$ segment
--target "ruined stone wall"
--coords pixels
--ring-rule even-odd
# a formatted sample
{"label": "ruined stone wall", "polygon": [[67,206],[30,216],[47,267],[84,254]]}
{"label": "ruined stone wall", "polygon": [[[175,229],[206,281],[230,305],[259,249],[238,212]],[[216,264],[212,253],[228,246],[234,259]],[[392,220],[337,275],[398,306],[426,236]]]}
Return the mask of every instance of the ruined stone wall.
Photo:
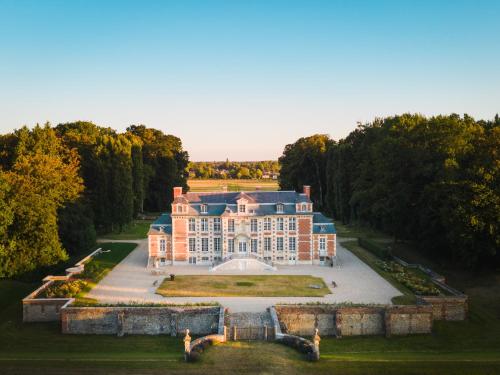
{"label": "ruined stone wall", "polygon": [[216,333],[218,329],[220,307],[214,307],[107,307],[68,307],[61,310],[62,333],[71,334],[114,334],[118,335],[131,334],[145,334],[154,335],[165,334],[172,335],[183,334],[188,327],[192,334],[201,335]]}
{"label": "ruined stone wall", "polygon": [[432,306],[418,306],[412,305],[410,306],[391,306],[386,308],[385,315],[385,326],[386,336],[430,333],[432,331],[433,317]]}
{"label": "ruined stone wall", "polygon": [[452,296],[448,297],[430,296],[424,296],[418,298],[419,303],[431,305],[433,310],[433,316],[434,320],[461,321],[467,319],[468,309],[468,300],[466,296]]}
{"label": "ruined stone wall", "polygon": [[314,334],[315,328],[318,328],[322,335],[331,336],[336,335],[335,318],[335,309],[331,306],[289,306],[284,305],[280,306],[276,306],[276,311],[283,331],[292,335],[307,336]]}
{"label": "ruined stone wall", "polygon": [[373,307],[344,307],[336,310],[336,328],[338,336],[376,335],[381,335],[385,333],[385,324],[384,320],[385,316],[385,308]]}
{"label": "ruined stone wall", "polygon": [[59,321],[61,308],[66,304],[72,300],[67,298],[52,298],[48,299],[31,299],[23,301],[23,322],[42,322]]}

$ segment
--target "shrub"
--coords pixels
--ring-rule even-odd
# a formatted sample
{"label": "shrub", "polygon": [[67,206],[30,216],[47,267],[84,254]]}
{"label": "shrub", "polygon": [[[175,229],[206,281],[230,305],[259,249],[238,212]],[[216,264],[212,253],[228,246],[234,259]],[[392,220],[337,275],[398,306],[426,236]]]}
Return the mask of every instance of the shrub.
{"label": "shrub", "polygon": [[49,298],[72,298],[78,295],[83,289],[87,287],[87,283],[82,280],[70,280],[72,281],[54,283],[47,287],[44,293],[44,297]]}
{"label": "shrub", "polygon": [[385,260],[386,259],[390,259],[391,255],[389,248],[386,246],[381,245],[369,239],[363,238],[358,238],[358,244],[362,247],[378,257]]}

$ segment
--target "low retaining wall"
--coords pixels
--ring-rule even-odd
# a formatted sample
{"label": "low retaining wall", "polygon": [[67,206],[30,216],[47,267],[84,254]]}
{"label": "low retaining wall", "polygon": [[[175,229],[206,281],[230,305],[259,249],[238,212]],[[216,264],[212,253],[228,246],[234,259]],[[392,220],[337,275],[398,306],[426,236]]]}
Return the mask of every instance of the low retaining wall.
{"label": "low retaining wall", "polygon": [[205,335],[219,332],[220,307],[65,307],[61,312],[62,332],[68,334],[115,334],[121,336],[125,334],[147,334],[152,335],[167,334],[173,336],[184,333],[188,329],[194,335]]}
{"label": "low retaining wall", "polygon": [[311,335],[317,328],[322,336],[334,336],[383,335],[388,336],[427,333],[431,333],[433,320],[433,307],[428,305],[365,307],[319,306],[279,305],[275,307],[281,330],[289,334],[303,336]]}
{"label": "low retaining wall", "polygon": [[452,296],[448,297],[432,296],[427,296],[417,297],[417,302],[421,304],[426,304],[432,306],[434,320],[459,321],[466,320],[468,313],[468,297],[464,295],[462,296]]}

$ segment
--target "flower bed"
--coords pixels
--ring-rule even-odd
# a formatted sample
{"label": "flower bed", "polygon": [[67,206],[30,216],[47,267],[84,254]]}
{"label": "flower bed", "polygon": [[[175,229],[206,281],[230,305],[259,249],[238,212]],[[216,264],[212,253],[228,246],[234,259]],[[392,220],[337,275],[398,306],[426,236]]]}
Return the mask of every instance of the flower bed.
{"label": "flower bed", "polygon": [[435,296],[441,294],[440,290],[429,280],[419,275],[413,270],[398,263],[393,261],[377,261],[377,265],[384,271],[390,273],[393,278],[417,295],[422,295]]}
{"label": "flower bed", "polygon": [[73,280],[61,281],[55,281],[45,289],[43,291],[37,298],[74,298],[80,293],[87,288],[88,284],[86,281],[78,279],[71,279]]}

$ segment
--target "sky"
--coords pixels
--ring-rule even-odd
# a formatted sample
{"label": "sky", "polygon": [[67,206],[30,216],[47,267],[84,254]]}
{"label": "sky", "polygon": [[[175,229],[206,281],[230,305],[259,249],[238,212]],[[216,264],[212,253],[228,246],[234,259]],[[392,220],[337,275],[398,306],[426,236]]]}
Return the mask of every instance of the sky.
{"label": "sky", "polygon": [[180,137],[192,160],[263,160],[279,158],[285,145],[303,136],[324,132],[337,140],[347,136],[359,122],[369,122],[375,118],[410,112],[426,114],[467,113],[477,118],[490,119],[500,110],[500,1],[421,0],[377,1],[294,0],[162,1],[61,0],[0,0],[0,133],[9,132],[24,125],[49,122],[53,124],[83,120],[122,131],[132,124],[143,124]]}

